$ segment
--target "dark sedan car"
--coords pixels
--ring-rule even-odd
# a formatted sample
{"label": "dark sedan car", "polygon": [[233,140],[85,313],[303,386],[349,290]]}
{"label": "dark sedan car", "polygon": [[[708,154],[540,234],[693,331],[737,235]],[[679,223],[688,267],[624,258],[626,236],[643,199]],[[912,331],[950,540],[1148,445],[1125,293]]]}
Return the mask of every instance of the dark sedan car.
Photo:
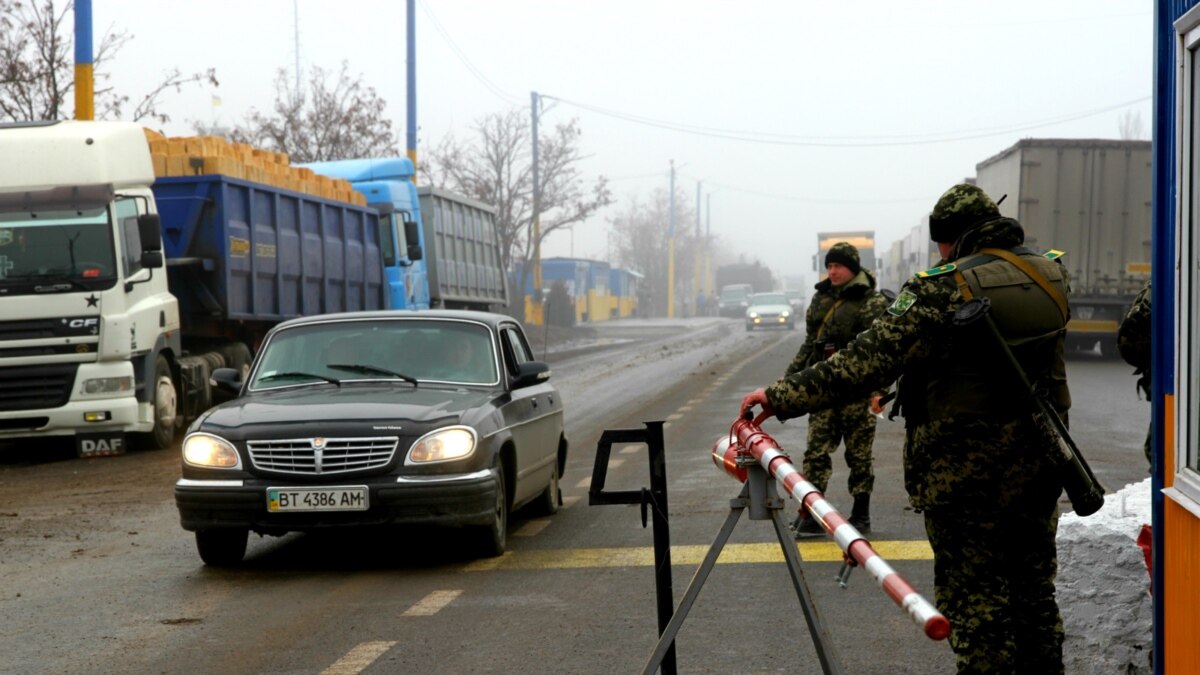
{"label": "dark sedan car", "polygon": [[281,323],[267,335],[244,383],[232,369],[214,370],[213,382],[238,396],[208,411],[192,424],[182,443],[182,476],[174,492],[183,528],[194,532],[200,557],[210,565],[236,564],[244,556],[249,530],[266,535],[334,527],[410,524],[437,524],[463,528],[478,554],[492,557],[505,551],[508,512],[527,503],[554,514],[561,501],[558,483],[567,457],[562,404],[544,363],[535,360],[521,326],[507,316],[444,310],[419,312],[366,312],[307,317]]}

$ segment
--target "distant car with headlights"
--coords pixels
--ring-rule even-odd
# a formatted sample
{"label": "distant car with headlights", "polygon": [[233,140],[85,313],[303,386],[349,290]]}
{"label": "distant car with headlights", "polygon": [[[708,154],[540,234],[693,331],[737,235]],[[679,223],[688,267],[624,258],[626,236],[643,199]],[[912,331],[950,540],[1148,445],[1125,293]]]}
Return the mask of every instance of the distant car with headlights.
{"label": "distant car with headlights", "polygon": [[794,330],[796,313],[789,303],[783,292],[757,293],[751,296],[749,307],[745,310],[746,330],[750,331],[762,327],[784,327],[790,330]]}
{"label": "distant car with headlights", "polygon": [[509,317],[481,312],[434,310],[362,312],[305,317],[281,323],[268,333],[244,381],[239,371],[221,368],[211,374],[217,387],[236,397],[207,411],[190,426],[182,444],[182,474],[174,489],[183,528],[194,532],[199,556],[209,565],[233,565],[244,558],[249,532],[271,535],[338,527],[428,524],[459,527],[479,556],[497,556],[505,550],[509,512],[527,503],[551,515],[561,504],[559,485],[567,454],[561,397],[549,381],[549,366],[536,360],[520,325]]}

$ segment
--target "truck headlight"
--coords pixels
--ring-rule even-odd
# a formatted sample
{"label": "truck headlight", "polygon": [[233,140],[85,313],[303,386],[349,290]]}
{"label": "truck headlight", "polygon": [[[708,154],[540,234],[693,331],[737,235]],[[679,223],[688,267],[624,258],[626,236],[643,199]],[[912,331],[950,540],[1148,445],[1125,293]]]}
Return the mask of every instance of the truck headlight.
{"label": "truck headlight", "polygon": [[209,468],[240,468],[240,457],[233,445],[224,439],[213,435],[202,433],[192,433],[185,438],[182,445],[183,458],[186,463],[193,466]]}
{"label": "truck headlight", "polygon": [[450,461],[465,458],[473,452],[476,444],[476,439],[474,430],[467,427],[446,427],[429,433],[418,439],[411,447],[406,458],[405,464],[423,464]]}
{"label": "truck headlight", "polygon": [[117,377],[111,377],[87,379],[82,382],[81,389],[81,395],[94,395],[109,394],[132,391],[133,389],[133,377],[129,376],[121,376]]}

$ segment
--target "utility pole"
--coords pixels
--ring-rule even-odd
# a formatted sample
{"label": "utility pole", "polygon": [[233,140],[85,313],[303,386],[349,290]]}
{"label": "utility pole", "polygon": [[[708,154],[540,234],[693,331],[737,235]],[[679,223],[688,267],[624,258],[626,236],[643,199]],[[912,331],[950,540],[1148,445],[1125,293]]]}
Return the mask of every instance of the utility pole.
{"label": "utility pole", "polygon": [[294,26],[294,65],[295,91],[298,96],[301,88],[300,50],[299,23],[299,17],[298,0],[293,0]]}
{"label": "utility pole", "polygon": [[75,120],[94,120],[94,88],[92,26],[92,0],[76,0],[74,4],[75,38],[74,52],[75,60],[74,77],[75,91]]}
{"label": "utility pole", "polygon": [[416,95],[416,61],[415,0],[406,0],[407,46],[407,67],[406,116],[407,120],[406,135],[407,155],[413,165],[412,182],[417,183],[417,118]]}
{"label": "utility pole", "polygon": [[706,221],[706,234],[704,242],[705,254],[705,290],[710,302],[715,302],[714,293],[714,284],[711,267],[711,193],[706,195],[707,206]]}
{"label": "utility pole", "polygon": [[531,91],[532,145],[532,230],[531,236],[533,247],[532,265],[533,269],[533,298],[537,308],[542,308],[542,273],[540,255],[540,216],[541,200],[539,176],[539,134],[538,130],[540,97],[536,91]]}
{"label": "utility pole", "polygon": [[701,290],[701,272],[700,267],[701,253],[700,248],[702,244],[701,219],[701,195],[702,181],[698,181],[696,192],[696,237],[694,245],[693,266],[693,273],[691,291],[691,299],[693,303],[693,315],[698,315],[700,307],[697,301],[697,297]]}
{"label": "utility pole", "polygon": [[668,243],[667,318],[674,318],[675,314],[675,207],[675,169],[673,158],[670,162],[670,185],[669,208]]}

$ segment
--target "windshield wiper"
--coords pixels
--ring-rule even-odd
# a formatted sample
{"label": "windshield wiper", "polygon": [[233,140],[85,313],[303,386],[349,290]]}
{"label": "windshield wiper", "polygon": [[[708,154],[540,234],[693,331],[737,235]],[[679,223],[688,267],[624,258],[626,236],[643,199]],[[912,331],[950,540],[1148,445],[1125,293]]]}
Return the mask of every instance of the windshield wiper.
{"label": "windshield wiper", "polygon": [[416,388],[418,385],[418,380],[411,376],[387,369],[375,366],[358,364],[326,364],[327,368],[350,371],[365,374],[375,374],[386,375],[401,379],[412,384]]}
{"label": "windshield wiper", "polygon": [[322,380],[326,382],[341,386],[341,381],[337,379],[323,375],[300,371],[287,371],[263,376],[257,379],[258,382],[263,382],[281,379],[309,378]]}

